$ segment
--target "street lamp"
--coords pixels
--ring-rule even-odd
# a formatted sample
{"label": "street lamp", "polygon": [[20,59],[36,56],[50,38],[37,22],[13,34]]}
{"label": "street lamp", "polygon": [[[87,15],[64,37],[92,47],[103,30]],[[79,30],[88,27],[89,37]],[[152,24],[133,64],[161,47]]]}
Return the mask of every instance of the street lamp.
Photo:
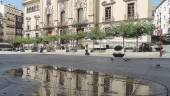
{"label": "street lamp", "polygon": [[162,39],[163,41],[163,37],[162,34],[163,36],[162,29],[160,26],[157,30],[158,30],[160,37],[160,57],[162,57],[163,53],[162,48],[163,50],[163,45],[162,47],[163,44]]}
{"label": "street lamp", "polygon": [[161,21],[161,15],[162,15],[160,11],[160,29],[159,27],[158,31],[160,34],[159,33],[160,37],[160,57],[162,57],[162,48],[163,50],[162,45],[162,41],[163,37],[162,39],[162,34]]}

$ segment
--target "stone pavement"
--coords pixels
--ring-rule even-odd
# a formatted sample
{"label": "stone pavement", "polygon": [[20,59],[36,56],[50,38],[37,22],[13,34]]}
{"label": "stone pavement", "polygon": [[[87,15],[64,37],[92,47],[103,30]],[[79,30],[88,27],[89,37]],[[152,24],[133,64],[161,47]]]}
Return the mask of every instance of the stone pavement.
{"label": "stone pavement", "polygon": [[[67,52],[64,50],[56,50],[56,52],[45,52],[41,53],[37,52],[22,52],[6,51],[0,51],[0,54],[12,54],[10,55],[15,54],[31,54],[29,55],[33,54],[37,54],[52,55],[56,54],[63,55],[72,55],[79,56],[83,56],[85,55],[85,51],[83,50],[78,50],[78,52]],[[159,52],[125,52],[125,54],[124,58],[160,58],[160,56]],[[100,56],[109,57],[113,57],[112,55],[113,51],[111,50],[109,50],[105,52],[96,52],[90,53],[90,56]],[[170,58],[170,55],[167,56],[166,54],[166,58]]]}
{"label": "stone pavement", "polygon": [[[5,82],[1,77],[4,72],[4,71],[15,68],[19,68],[26,65],[39,64],[45,64],[60,67],[65,67],[70,68],[87,70],[91,70],[104,73],[113,74],[120,74],[134,77],[135,78],[139,78],[151,81],[165,85],[169,90],[170,86],[170,81],[169,83],[170,77],[170,59],[157,58],[143,59],[138,58],[138,59],[115,58],[112,62],[109,57],[105,57],[99,56],[101,57],[91,56],[71,56],[61,55],[53,54],[55,55],[33,54],[23,54],[15,55],[1,54],[0,57],[0,79],[3,83],[4,84]],[[2,85],[0,92],[0,96],[23,96],[22,94],[27,90],[26,84],[30,84],[32,86],[29,82],[24,82],[16,81],[13,78],[12,79],[8,78],[8,81],[14,81],[16,82],[12,83],[8,88],[8,85]],[[156,67],[157,64],[160,64],[160,68]],[[7,92],[11,92],[9,91],[13,92],[8,95],[7,94]],[[165,94],[166,95],[157,95],[160,96],[170,96]],[[24,93],[24,96],[29,96],[31,95],[25,95]],[[20,95],[15,95],[15,94],[19,94]],[[11,89],[15,88],[15,90]],[[163,91],[163,93],[167,93],[165,92]],[[28,88],[30,88],[29,85]],[[3,95],[3,94],[5,94],[7,95]]]}

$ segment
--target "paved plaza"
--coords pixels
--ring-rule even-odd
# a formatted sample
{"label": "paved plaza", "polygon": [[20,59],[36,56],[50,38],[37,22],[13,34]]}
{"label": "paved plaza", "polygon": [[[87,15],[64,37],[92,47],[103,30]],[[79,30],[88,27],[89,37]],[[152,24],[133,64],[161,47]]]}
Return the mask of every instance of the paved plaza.
{"label": "paved plaza", "polygon": [[[10,55],[6,54],[6,55],[1,54],[0,57],[0,82],[0,96],[30,96],[27,91],[31,90],[30,91],[29,93],[31,93],[33,89],[32,88],[31,86],[35,86],[34,88],[37,88],[36,87],[34,83],[28,81],[24,81],[18,78],[13,78],[2,75],[5,71],[13,68],[17,68],[21,67],[25,65],[40,64],[44,64],[57,66],[62,67],[75,68],[87,70],[91,70],[99,72],[107,73],[112,74],[119,74],[131,76],[137,78],[146,79],[160,84],[167,87],[168,90],[170,87],[170,81],[169,83],[170,77],[170,59],[161,59],[157,58],[153,59],[130,59],[116,58],[112,61],[111,62],[110,57],[106,57],[88,56],[72,56],[60,55],[52,54],[54,55],[44,54],[16,54]],[[161,67],[156,67],[157,64],[160,64]],[[27,86],[24,85],[29,85]]]}

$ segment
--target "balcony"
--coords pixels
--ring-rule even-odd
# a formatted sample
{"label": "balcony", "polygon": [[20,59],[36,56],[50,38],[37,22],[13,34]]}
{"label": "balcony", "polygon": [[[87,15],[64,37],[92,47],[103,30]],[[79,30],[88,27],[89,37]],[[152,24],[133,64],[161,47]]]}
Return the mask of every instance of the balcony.
{"label": "balcony", "polygon": [[129,16],[127,15],[128,14],[124,15],[125,20],[134,20],[139,19],[139,15],[136,13],[135,12],[134,16]]}
{"label": "balcony", "polygon": [[17,27],[16,26],[15,24],[6,23],[6,27],[13,28]]}
{"label": "balcony", "polygon": [[64,2],[69,0],[56,0],[59,2]]}
{"label": "balcony", "polygon": [[33,28],[36,30],[39,30],[40,29],[39,25],[37,25]]}
{"label": "balcony", "polygon": [[122,0],[125,2],[135,1],[137,0]]}
{"label": "balcony", "polygon": [[50,24],[44,24],[43,29],[53,29],[54,28],[54,24],[52,23],[48,23]]}
{"label": "balcony", "polygon": [[40,2],[40,0],[25,0],[23,4],[24,5],[30,4],[38,2]]}
{"label": "balcony", "polygon": [[62,28],[62,27],[66,27],[68,24],[68,22],[66,21],[62,22],[57,22],[57,27]]}
{"label": "balcony", "polygon": [[73,26],[83,26],[87,25],[88,21],[89,20],[83,19],[85,20],[73,20]]}
{"label": "balcony", "polygon": [[103,17],[102,18],[102,22],[105,23],[110,23],[114,21],[114,17],[109,18]]}

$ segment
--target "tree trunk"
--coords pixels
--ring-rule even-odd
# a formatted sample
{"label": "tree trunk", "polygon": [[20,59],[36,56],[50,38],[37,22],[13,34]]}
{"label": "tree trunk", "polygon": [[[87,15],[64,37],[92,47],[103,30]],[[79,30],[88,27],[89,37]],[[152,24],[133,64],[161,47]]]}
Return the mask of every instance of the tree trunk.
{"label": "tree trunk", "polygon": [[136,51],[138,52],[139,51],[138,48],[138,35],[136,38],[136,47],[137,47]]}
{"label": "tree trunk", "polygon": [[94,49],[94,39],[93,41],[93,51]]}
{"label": "tree trunk", "polygon": [[101,45],[102,39],[100,39],[100,53],[101,51]]}
{"label": "tree trunk", "polygon": [[123,49],[125,46],[125,39],[123,35]]}

